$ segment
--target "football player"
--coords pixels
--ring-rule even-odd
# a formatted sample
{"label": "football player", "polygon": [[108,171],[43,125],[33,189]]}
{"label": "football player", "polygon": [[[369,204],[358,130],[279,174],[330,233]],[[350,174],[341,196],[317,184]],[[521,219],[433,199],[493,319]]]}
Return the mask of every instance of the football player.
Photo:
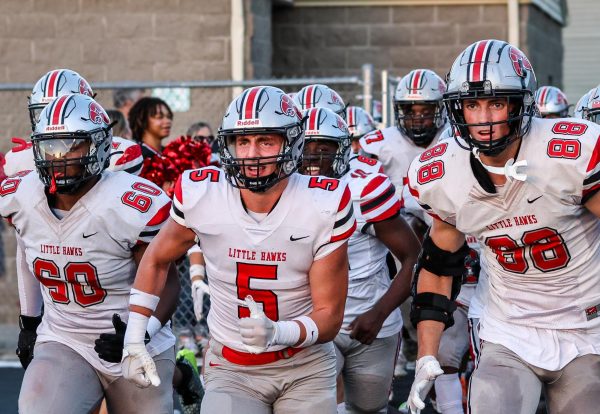
{"label": "football player", "polygon": [[365,157],[362,153],[359,141],[364,135],[376,130],[376,124],[372,117],[367,111],[360,107],[354,106],[349,106],[346,110],[346,118],[351,140],[351,151],[349,165],[351,169],[355,169],[359,168],[366,169],[377,172],[383,172],[383,167],[381,163],[373,158]]}
{"label": "football player", "polygon": [[[348,291],[342,327],[335,339],[337,362],[337,372],[343,374],[346,408],[347,413],[387,413],[388,396],[391,385],[402,320],[398,307],[409,295],[412,270],[417,258],[419,243],[411,229],[400,216],[400,201],[391,182],[384,174],[359,168],[353,169],[349,168],[350,138],[348,129],[343,119],[330,110],[323,108],[315,108],[305,112],[305,140],[302,172],[308,175],[334,177],[348,183],[358,227],[349,239],[348,252],[350,265]],[[400,261],[403,268],[391,282],[385,258],[389,248]]]}
{"label": "football player", "polygon": [[[168,216],[170,201],[162,191],[147,181],[123,172],[112,173],[106,170],[111,147],[110,121],[103,108],[88,95],[75,94],[61,96],[48,104],[41,112],[32,137],[33,150],[37,172],[23,171],[3,181],[0,187],[0,213],[17,229],[22,255],[19,259],[20,297],[31,311],[20,316],[19,356],[23,362],[33,349],[21,345],[24,338],[34,336],[35,354],[25,373],[19,398],[19,413],[73,413],[90,412],[106,396],[109,411],[172,411],[172,393],[170,383],[146,393],[122,378],[120,364],[104,362],[94,350],[94,341],[101,333],[113,333],[116,326],[124,326],[128,316],[127,307],[136,266],[147,246]],[[179,286],[176,278],[170,277],[164,297],[147,330],[150,353],[163,375],[172,375],[174,366],[174,337],[166,324],[176,305]],[[42,299],[44,307],[43,319],[41,315]],[[41,291],[35,279],[43,286]]]}
{"label": "football player", "polygon": [[394,97],[394,108],[397,125],[393,126],[367,134],[359,140],[360,145],[364,152],[382,162],[384,170],[394,185],[398,194],[401,194],[409,165],[413,158],[437,142],[446,125],[446,119],[445,110],[442,104],[442,96],[446,88],[443,80],[431,70],[425,69],[418,69],[412,71],[403,78],[398,85]]}
{"label": "football player", "polygon": [[319,84],[312,84],[304,87],[293,96],[294,101],[298,107],[303,113],[312,108],[329,108],[345,120],[346,118],[346,110],[347,106],[339,94],[334,90],[325,85]]}
{"label": "football player", "polygon": [[459,291],[465,257],[469,250],[465,242],[465,233],[474,236],[482,247],[483,265],[489,279],[488,298],[480,324],[481,354],[470,383],[469,404],[471,413],[536,413],[541,389],[545,391],[548,411],[554,413],[595,412],[600,402],[600,317],[600,286],[596,272],[600,259],[600,199],[596,192],[600,189],[600,127],[588,121],[576,119],[544,119],[535,117],[535,76],[529,60],[519,49],[500,40],[482,40],[471,45],[456,58],[448,77],[448,90],[444,96],[452,125],[460,132],[460,139],[444,141],[414,160],[409,171],[410,191],[434,218],[430,233],[425,239],[415,275],[415,293],[411,318],[418,325],[419,353],[415,378],[409,397],[410,410],[415,414],[425,407],[423,401],[435,378],[443,373],[436,357],[442,330],[452,325],[453,301]]}
{"label": "football player", "polygon": [[167,265],[183,254],[198,240],[204,254],[211,285],[211,310],[208,316],[208,324],[212,337],[205,361],[206,392],[202,405],[202,413],[233,413],[244,407],[244,413],[335,413],[335,354],[332,342],[342,323],[348,281],[347,240],[356,228],[349,188],[339,180],[326,177],[308,177],[296,173],[305,143],[300,112],[290,97],[278,88],[266,86],[247,89],[228,106],[218,136],[223,169],[208,167],[185,172],[177,183],[171,217],[144,256],[133,286],[141,295],[132,297],[130,320],[138,321],[128,325],[125,341],[124,373],[141,387],[160,382],[144,343],[144,331],[163,286]]}
{"label": "football player", "polygon": [[600,85],[592,89],[582,96],[576,105],[574,113],[574,117],[584,119],[597,124],[600,124]]}
{"label": "football player", "polygon": [[[476,238],[466,235],[466,241],[471,250],[465,265],[461,290],[455,301],[457,307],[454,313],[454,325],[443,332],[440,342],[438,358],[444,373],[435,379],[436,407],[438,411],[444,414],[463,414],[463,391],[458,373],[466,352],[470,349],[473,362],[476,363],[479,352],[478,324],[486,297],[487,279],[485,272],[481,272],[480,257],[480,247]],[[419,238],[422,241],[434,219],[419,205],[406,184],[403,191],[404,215]],[[451,126],[440,136],[440,142],[446,139],[454,139]]]}
{"label": "football player", "polygon": [[[61,96],[77,93],[92,97],[96,96],[88,82],[76,72],[68,69],[59,69],[49,71],[37,81],[28,99],[28,111],[33,131],[42,111],[48,103]],[[124,138],[113,136],[112,141],[109,170],[114,171],[125,171],[137,175],[142,171],[143,162],[141,147],[137,144]],[[20,171],[35,169],[32,144],[20,138],[12,138],[15,145],[6,155],[7,175],[13,175]]]}
{"label": "football player", "polygon": [[538,88],[535,94],[535,100],[540,113],[543,118],[563,118],[568,116],[569,106],[566,96],[559,88],[552,86],[543,86]]}

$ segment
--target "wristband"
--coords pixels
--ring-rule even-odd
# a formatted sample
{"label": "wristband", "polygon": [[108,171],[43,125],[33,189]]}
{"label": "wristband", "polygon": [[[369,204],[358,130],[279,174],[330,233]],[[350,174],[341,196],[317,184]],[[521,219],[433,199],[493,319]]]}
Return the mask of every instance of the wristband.
{"label": "wristband", "polygon": [[160,297],[156,296],[149,293],[132,288],[130,294],[130,299],[129,306],[134,305],[146,308],[154,312],[158,304]]}
{"label": "wristband", "polygon": [[193,264],[195,265],[191,265],[189,271],[190,279],[191,279],[198,276],[200,276],[203,280],[206,274],[205,267],[206,266],[199,264]]}
{"label": "wristband", "polygon": [[291,321],[279,321],[274,324],[275,328],[275,332],[273,338],[267,347],[274,345],[281,345],[292,346],[299,342],[300,334],[300,327],[297,322]]}
{"label": "wristband", "polygon": [[157,333],[161,330],[163,325],[160,320],[153,315],[149,319],[148,324],[146,329],[150,337],[151,338]]}
{"label": "wristband", "polygon": [[306,332],[306,339],[297,347],[307,347],[316,343],[319,335],[319,331],[317,326],[314,321],[310,317],[306,316],[301,316],[292,320],[302,323],[304,325]]}
{"label": "wristband", "polygon": [[150,318],[146,316],[136,312],[130,312],[127,324],[127,327],[124,338],[124,346],[131,344],[144,344],[147,328],[148,322]]}

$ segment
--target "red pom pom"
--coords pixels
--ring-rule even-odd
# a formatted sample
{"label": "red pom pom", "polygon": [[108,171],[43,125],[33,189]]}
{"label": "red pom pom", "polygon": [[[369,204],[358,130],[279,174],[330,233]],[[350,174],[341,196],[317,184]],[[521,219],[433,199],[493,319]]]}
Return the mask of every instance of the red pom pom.
{"label": "red pom pom", "polygon": [[155,155],[145,160],[142,171],[141,176],[153,182],[164,189],[165,184],[169,184],[169,188],[165,190],[172,199],[175,184],[182,173],[186,170],[200,168],[209,165],[211,156],[211,149],[206,143],[197,141],[188,136],[181,136],[170,142],[164,149],[161,155]]}

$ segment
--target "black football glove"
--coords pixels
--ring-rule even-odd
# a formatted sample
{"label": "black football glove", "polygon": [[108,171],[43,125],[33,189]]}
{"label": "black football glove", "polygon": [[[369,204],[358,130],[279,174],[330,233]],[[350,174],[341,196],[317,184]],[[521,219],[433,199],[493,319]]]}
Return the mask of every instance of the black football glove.
{"label": "black football glove", "polygon": [[[124,344],[124,338],[127,327],[127,324],[122,321],[119,314],[115,313],[112,318],[112,323],[115,329],[115,333],[104,333],[100,334],[99,338],[95,340],[95,345],[94,349],[100,358],[108,362],[117,363],[121,363]],[[145,345],[150,341],[150,335],[146,331]]]}
{"label": "black football glove", "polygon": [[34,347],[37,336],[36,330],[42,320],[42,316],[33,317],[20,315],[19,320],[20,331],[18,339],[18,346],[16,352],[17,355],[23,368],[26,369],[32,360],[34,355]]}

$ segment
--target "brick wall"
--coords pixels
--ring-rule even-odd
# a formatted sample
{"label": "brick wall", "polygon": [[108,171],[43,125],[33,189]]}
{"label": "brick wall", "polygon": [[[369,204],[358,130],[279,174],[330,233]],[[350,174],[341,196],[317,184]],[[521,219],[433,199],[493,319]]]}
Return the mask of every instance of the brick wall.
{"label": "brick wall", "polygon": [[[230,78],[230,1],[221,0],[1,0],[0,8],[0,82],[34,83],[50,69],[66,67],[77,71],[92,84],[102,81],[216,80]],[[212,89],[208,90],[192,90],[190,112],[175,113],[173,136],[184,133],[189,124],[201,119],[210,121],[216,128],[231,97],[231,89]],[[0,150],[4,151],[11,146],[9,137],[16,136],[28,137],[30,131],[27,108],[28,91],[18,92],[0,92]],[[11,230],[5,230],[3,234],[7,272],[0,275],[0,323],[17,323],[18,301],[15,271],[14,237]],[[112,91],[100,90],[96,99],[107,108],[112,107]]]}
{"label": "brick wall", "polygon": [[[273,75],[278,76],[305,75],[325,76],[346,75],[359,75],[362,63],[373,63],[377,72],[375,91],[379,91],[379,70],[388,69],[395,75],[403,75],[415,68],[431,68],[444,78],[457,54],[472,42],[488,38],[507,40],[507,10],[505,5],[457,6],[333,7],[280,7],[273,10]],[[534,67],[545,76],[553,76],[554,82],[560,82],[562,77],[560,65],[549,65],[545,63],[561,58],[560,27],[533,6],[521,6],[521,36],[525,51],[534,51],[531,57]],[[354,100],[359,90],[355,88],[340,88],[344,98]],[[553,40],[549,46],[545,40],[549,31]],[[543,67],[535,66],[538,61]]]}
{"label": "brick wall", "polygon": [[[102,81],[216,80],[230,78],[230,1],[196,0],[1,0],[0,5],[0,82],[14,82],[33,83],[50,69],[64,67],[76,70],[92,84]],[[194,91],[192,93],[192,111],[175,115],[173,135],[184,133],[189,124],[200,119],[207,119],[217,126],[223,109],[230,99],[230,90]],[[0,150],[7,150],[10,136],[25,136],[30,132],[26,104],[27,92],[0,93]],[[112,91],[98,91],[98,100],[106,107],[112,107]]]}

